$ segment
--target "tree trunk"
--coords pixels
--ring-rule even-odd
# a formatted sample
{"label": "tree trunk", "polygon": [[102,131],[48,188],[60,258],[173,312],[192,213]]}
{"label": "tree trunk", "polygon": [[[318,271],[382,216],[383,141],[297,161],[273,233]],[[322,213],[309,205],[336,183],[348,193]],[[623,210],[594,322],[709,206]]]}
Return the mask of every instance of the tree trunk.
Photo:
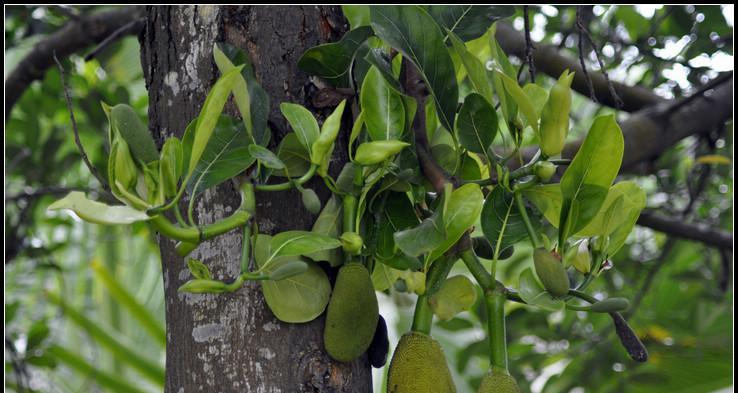
{"label": "tree trunk", "polygon": [[[265,304],[259,283],[251,282],[235,293],[222,295],[177,293],[177,288],[191,277],[184,260],[174,252],[174,242],[162,237],[160,243],[165,293],[167,331],[166,392],[371,392],[371,371],[365,356],[348,364],[333,362],[323,350],[322,336],[324,316],[305,324],[286,324],[277,320]],[[171,134],[181,137],[189,121],[197,116],[208,91],[218,76],[212,56],[213,43],[225,41],[244,50],[252,60],[259,80],[271,98],[270,126],[273,132],[272,147],[290,130],[278,110],[279,102],[296,102],[305,105],[308,76],[297,69],[297,60],[308,47],[338,39],[348,28],[338,6],[178,6],[172,7],[158,6],[147,8],[147,23],[142,37],[142,60],[149,97],[149,122],[151,130],[159,142]],[[274,233],[291,229],[309,229],[314,219],[302,206],[297,191],[257,195],[258,224],[261,232]],[[242,237],[239,231],[234,231],[200,245],[191,255],[209,266],[215,278],[230,281],[238,275]],[[196,217],[201,224],[206,224],[230,214],[240,201],[232,184],[228,182],[213,190],[204,193],[196,204]],[[336,161],[346,160],[346,139],[345,130],[333,156]],[[227,104],[227,111],[236,115],[235,106]],[[325,201],[327,192],[320,193]]]}

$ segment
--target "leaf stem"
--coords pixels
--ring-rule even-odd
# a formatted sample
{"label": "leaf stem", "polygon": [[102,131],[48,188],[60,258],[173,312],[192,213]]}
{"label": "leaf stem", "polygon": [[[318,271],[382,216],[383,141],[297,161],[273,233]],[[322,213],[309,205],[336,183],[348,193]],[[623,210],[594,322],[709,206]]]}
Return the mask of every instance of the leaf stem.
{"label": "leaf stem", "polygon": [[487,271],[478,258],[474,253],[472,248],[467,248],[460,253],[461,258],[478,283],[486,293],[486,291],[494,290],[496,286],[494,278]]}
{"label": "leaf stem", "polygon": [[488,321],[487,332],[490,343],[490,364],[508,371],[505,318],[504,304],[506,299],[504,289],[494,289],[485,291],[485,301],[488,314]]}
{"label": "leaf stem", "polygon": [[308,170],[304,175],[297,179],[290,179],[290,181],[284,183],[274,184],[258,184],[254,186],[255,190],[260,191],[265,191],[269,192],[276,191],[282,191],[290,189],[297,186],[300,186],[308,182],[315,174],[317,170],[317,165],[312,164]]}
{"label": "leaf stem", "polygon": [[515,192],[514,197],[518,210],[524,223],[526,229],[531,240],[531,243],[534,248],[540,247],[541,242],[531,222],[526,210],[522,196],[521,192]]}

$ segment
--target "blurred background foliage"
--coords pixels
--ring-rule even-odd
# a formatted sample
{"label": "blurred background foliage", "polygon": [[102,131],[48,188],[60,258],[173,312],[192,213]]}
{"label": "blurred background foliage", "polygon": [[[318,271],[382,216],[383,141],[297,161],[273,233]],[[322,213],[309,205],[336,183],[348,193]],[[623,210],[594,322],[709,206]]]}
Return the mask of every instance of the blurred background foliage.
{"label": "blurred background foliage", "polygon": [[[76,148],[58,70],[50,68],[43,79],[30,85],[5,121],[5,390],[26,392],[155,391],[163,390],[164,348],[164,304],[159,256],[155,238],[146,226],[108,227],[87,224],[66,213],[48,213],[45,208],[56,198],[73,189],[99,196],[100,186],[85,167]],[[508,329],[511,370],[526,392],[732,392],[733,327],[732,250],[722,250],[638,227],[625,246],[612,260],[614,266],[593,287],[594,294],[629,297],[633,306],[626,316],[651,352],[646,364],[633,363],[621,348],[606,315],[567,311],[550,314],[518,305],[508,307]],[[583,6],[581,19],[598,45],[603,62],[612,80],[648,87],[666,99],[685,97],[721,73],[733,71],[733,6],[647,6]],[[648,208],[689,222],[697,221],[732,233],[732,173],[733,123],[704,137],[689,137],[661,156],[647,172],[620,176],[640,183],[649,195]],[[100,171],[105,171],[107,122],[99,103],[130,103],[144,119],[147,113],[147,95],[142,75],[137,38],[129,36],[109,47],[92,61],[84,62],[82,52],[64,61],[81,138],[91,161]],[[433,328],[444,348],[460,392],[472,392],[489,366],[485,357],[484,308],[479,306]],[[5,78],[34,44],[66,23],[72,12],[89,13],[102,7],[6,6],[5,11]],[[532,40],[557,46],[572,58],[578,58],[576,7],[530,7]],[[388,321],[392,346],[410,326],[414,297],[392,290],[380,295],[381,312]],[[575,94],[572,139],[586,130],[593,116],[609,109]],[[497,268],[506,284],[515,286],[519,273],[531,264],[530,251],[523,248]],[[590,71],[600,69],[594,51],[581,54]],[[381,391],[386,369],[375,370],[375,390]],[[524,27],[520,8],[510,20],[518,31]],[[550,86],[552,78],[538,73],[537,82]]]}

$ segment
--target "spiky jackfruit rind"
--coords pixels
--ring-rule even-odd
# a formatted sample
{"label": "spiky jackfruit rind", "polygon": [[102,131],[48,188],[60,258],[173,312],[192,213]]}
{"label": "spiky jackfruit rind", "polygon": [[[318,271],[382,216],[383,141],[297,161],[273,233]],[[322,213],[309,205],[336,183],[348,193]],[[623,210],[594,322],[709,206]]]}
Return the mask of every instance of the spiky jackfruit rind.
{"label": "spiky jackfruit rind", "polygon": [[476,393],[522,393],[515,379],[504,369],[494,367],[485,374]]}
{"label": "spiky jackfruit rind", "polygon": [[386,393],[415,393],[419,392],[430,393],[455,393],[456,389],[440,344],[425,333],[409,332],[402,336],[394,352],[390,365]]}
{"label": "spiky jackfruit rind", "polygon": [[352,361],[362,355],[368,348],[374,336],[379,316],[377,300],[368,270],[363,265],[356,263],[350,263],[343,266],[339,271],[327,311],[326,322],[324,332],[324,346],[328,354],[337,361],[346,362]]}

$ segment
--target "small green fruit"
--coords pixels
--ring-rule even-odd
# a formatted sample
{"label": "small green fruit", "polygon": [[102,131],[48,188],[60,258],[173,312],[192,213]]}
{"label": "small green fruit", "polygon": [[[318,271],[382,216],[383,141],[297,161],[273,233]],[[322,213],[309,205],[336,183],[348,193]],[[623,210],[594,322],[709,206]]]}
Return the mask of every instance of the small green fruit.
{"label": "small green fruit", "polygon": [[321,209],[321,203],[319,198],[313,190],[308,188],[301,191],[302,200],[303,204],[308,211],[313,214],[318,214]]}
{"label": "small green fruit", "polygon": [[326,351],[333,359],[343,362],[349,362],[363,354],[368,348],[374,336],[378,318],[378,304],[369,272],[364,266],[358,263],[350,263],[343,266],[339,271],[327,311],[326,321],[324,333],[324,344]]}
{"label": "small green fruit", "polygon": [[343,250],[347,253],[353,255],[357,255],[360,253],[363,246],[363,239],[358,233],[354,232],[344,232],[340,238],[342,245]]}
{"label": "small green fruit", "polygon": [[436,341],[426,334],[415,332],[410,332],[403,335],[394,352],[388,374],[387,393],[455,393],[456,391],[442,348]]}
{"label": "small green fruit", "polygon": [[544,286],[549,293],[555,297],[564,297],[568,292],[570,283],[565,267],[557,257],[547,250],[543,248],[538,248],[534,250],[534,264],[536,273]]}
{"label": "small green fruit", "polygon": [[556,165],[550,162],[546,161],[540,161],[535,164],[534,172],[541,182],[546,182],[550,180],[556,171]]}
{"label": "small green fruit", "polygon": [[520,393],[521,391],[516,381],[506,370],[494,366],[484,377],[476,393]]}

